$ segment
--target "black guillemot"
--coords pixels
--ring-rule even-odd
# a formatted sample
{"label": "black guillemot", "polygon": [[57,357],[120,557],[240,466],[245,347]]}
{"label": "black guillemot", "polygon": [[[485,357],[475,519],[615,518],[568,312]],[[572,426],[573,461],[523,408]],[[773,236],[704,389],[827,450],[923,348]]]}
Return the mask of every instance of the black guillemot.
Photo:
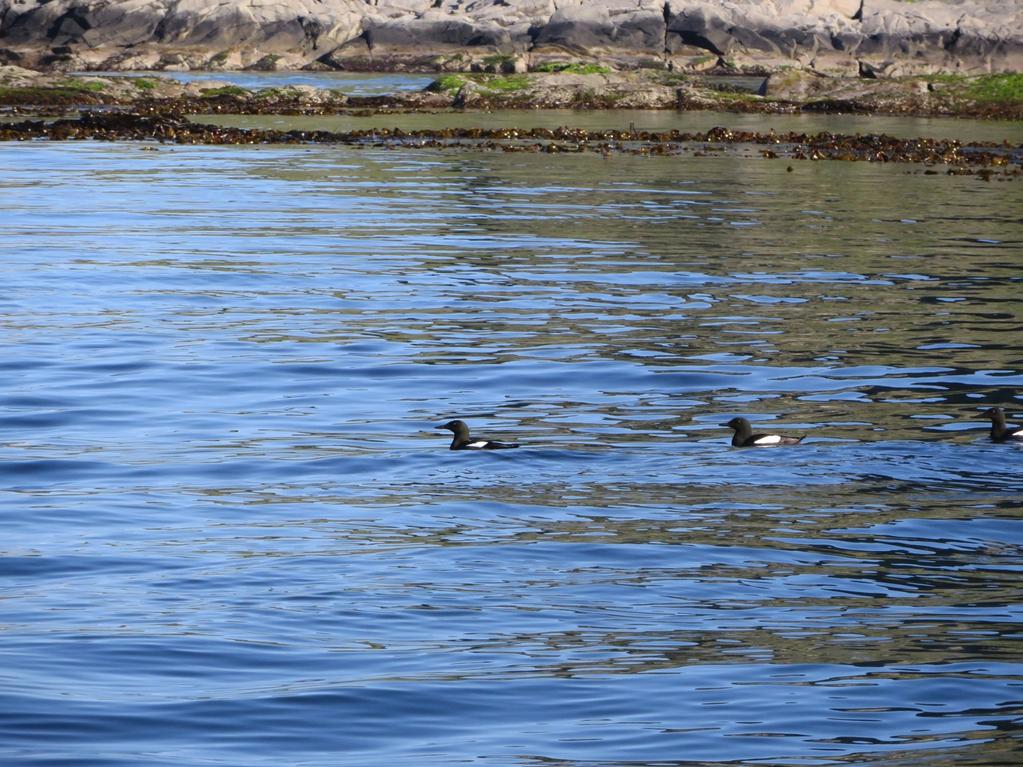
{"label": "black guillemot", "polygon": [[751,447],[762,446],[793,445],[798,444],[804,439],[805,435],[796,437],[771,434],[753,433],[751,425],[748,420],[742,417],[736,417],[722,425],[735,430],[731,443],[733,447]]}
{"label": "black guillemot", "polygon": [[513,443],[505,443],[488,440],[471,440],[468,426],[462,420],[454,420],[434,428],[450,430],[453,434],[453,439],[450,446],[450,450],[474,450],[478,449],[487,450],[516,448],[520,445]]}
{"label": "black guillemot", "polygon": [[998,407],[992,407],[981,414],[992,421],[990,433],[990,439],[995,442],[1019,441],[1023,443],[1023,428],[1013,427],[1007,426],[1004,411]]}

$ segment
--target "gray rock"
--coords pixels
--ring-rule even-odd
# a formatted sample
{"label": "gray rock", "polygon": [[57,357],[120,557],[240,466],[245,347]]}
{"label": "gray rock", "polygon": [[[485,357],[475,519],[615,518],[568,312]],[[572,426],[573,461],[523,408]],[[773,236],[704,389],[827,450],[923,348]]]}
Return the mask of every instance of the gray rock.
{"label": "gray rock", "polygon": [[771,99],[797,102],[816,97],[831,90],[830,78],[810,71],[793,69],[773,73],[765,81],[761,89],[761,94]]}
{"label": "gray rock", "polygon": [[819,101],[838,102],[874,110],[889,111],[913,111],[912,108],[925,108],[928,95],[928,85],[926,80],[915,78],[878,80],[867,78],[837,78],[803,70],[788,70],[773,73],[768,77],[762,90],[765,97],[772,100],[800,103]]}
{"label": "gray rock", "polygon": [[610,50],[614,49],[658,55],[663,52],[666,27],[663,2],[640,0],[612,2],[577,2],[558,2],[557,9],[548,20],[537,28],[534,38],[534,46],[556,45],[585,54],[591,51]]}
{"label": "gray rock", "polygon": [[700,0],[682,3],[671,13],[667,27],[667,49],[670,56],[684,45],[699,47],[741,66],[759,62],[771,65],[798,63],[832,71],[851,72],[862,60],[874,65],[899,59],[905,71],[1017,69],[1023,52],[1023,2],[1019,0],[921,0],[912,3],[893,0],[828,0]]}
{"label": "gray rock", "polygon": [[240,62],[245,67],[269,55],[285,55],[310,60],[358,35],[363,16],[360,3],[353,0],[291,0],[279,3],[266,3],[259,0],[231,0],[213,5],[199,0],[0,0],[0,43],[13,49],[46,50],[69,48],[67,58],[77,58],[87,63],[117,62],[128,49],[137,57],[140,47],[158,49],[167,63],[183,66],[198,65],[220,52],[241,51]]}
{"label": "gray rock", "polygon": [[830,72],[885,71],[986,71],[1023,68],[1023,0],[597,0],[223,0],[213,3],[202,0],[0,0],[0,60],[35,65],[102,67],[161,66],[216,68],[325,66],[347,68],[468,68],[493,56],[528,56],[532,62],[593,56],[625,66],[666,65],[693,70],[720,62],[743,70],[796,64]]}

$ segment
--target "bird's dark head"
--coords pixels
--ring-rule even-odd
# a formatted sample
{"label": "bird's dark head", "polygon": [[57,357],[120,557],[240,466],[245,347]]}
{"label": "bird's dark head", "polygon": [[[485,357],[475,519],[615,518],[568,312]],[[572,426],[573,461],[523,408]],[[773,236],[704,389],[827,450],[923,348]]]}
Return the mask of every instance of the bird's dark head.
{"label": "bird's dark head", "polygon": [[993,420],[1000,418],[1004,418],[1004,413],[1001,408],[997,407],[992,407],[984,411],[981,415],[988,418]]}
{"label": "bird's dark head", "polygon": [[746,428],[751,428],[749,422],[744,417],[734,417],[726,423],[722,425],[735,430]]}
{"label": "bird's dark head", "polygon": [[467,431],[468,429],[467,425],[462,420],[453,420],[434,428],[439,429],[443,429],[448,430],[456,434],[463,431]]}

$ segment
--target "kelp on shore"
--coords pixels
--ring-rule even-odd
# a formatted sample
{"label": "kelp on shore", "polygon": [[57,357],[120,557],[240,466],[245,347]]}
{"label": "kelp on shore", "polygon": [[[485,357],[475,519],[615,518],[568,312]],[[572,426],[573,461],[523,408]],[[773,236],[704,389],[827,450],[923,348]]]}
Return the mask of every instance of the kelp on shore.
{"label": "kelp on shore", "polygon": [[927,166],[926,172],[937,172],[939,167],[949,174],[976,174],[986,178],[998,177],[1013,178],[1023,175],[1023,145],[924,138],[903,139],[885,135],[851,135],[830,133],[762,132],[716,128],[702,132],[627,130],[589,130],[569,127],[520,129],[452,128],[435,130],[369,129],[340,132],[226,127],[193,122],[184,115],[86,112],[76,119],[32,120],[0,124],[0,141],[47,140],[83,140],[156,142],[168,144],[313,144],[392,148],[467,149],[481,151],[650,155],[712,154],[734,146],[768,159],[863,161],[909,163]]}

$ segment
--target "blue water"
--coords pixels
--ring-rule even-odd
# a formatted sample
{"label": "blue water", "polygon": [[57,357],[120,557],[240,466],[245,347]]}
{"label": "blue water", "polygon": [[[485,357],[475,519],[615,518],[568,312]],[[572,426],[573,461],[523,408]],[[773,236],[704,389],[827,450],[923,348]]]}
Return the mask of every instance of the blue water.
{"label": "blue water", "polygon": [[348,94],[361,96],[382,95],[405,91],[420,91],[436,79],[436,75],[405,73],[335,72],[284,71],[278,72],[237,71],[95,71],[72,73],[77,76],[140,77],[160,77],[183,82],[210,82],[227,83],[253,90],[301,85],[308,85],[320,88],[338,90]]}
{"label": "blue water", "polygon": [[[980,410],[993,404],[1022,412],[1023,185],[921,174],[906,166],[713,158],[551,157],[313,147],[162,147],[80,143],[0,144],[0,530],[0,761],[5,765],[498,765],[833,764],[994,765],[1023,759],[1021,446],[990,444]],[[734,450],[721,423],[741,413],[761,427],[809,435],[798,448]],[[460,416],[481,436],[522,442],[518,451],[452,452],[438,424]]]}

